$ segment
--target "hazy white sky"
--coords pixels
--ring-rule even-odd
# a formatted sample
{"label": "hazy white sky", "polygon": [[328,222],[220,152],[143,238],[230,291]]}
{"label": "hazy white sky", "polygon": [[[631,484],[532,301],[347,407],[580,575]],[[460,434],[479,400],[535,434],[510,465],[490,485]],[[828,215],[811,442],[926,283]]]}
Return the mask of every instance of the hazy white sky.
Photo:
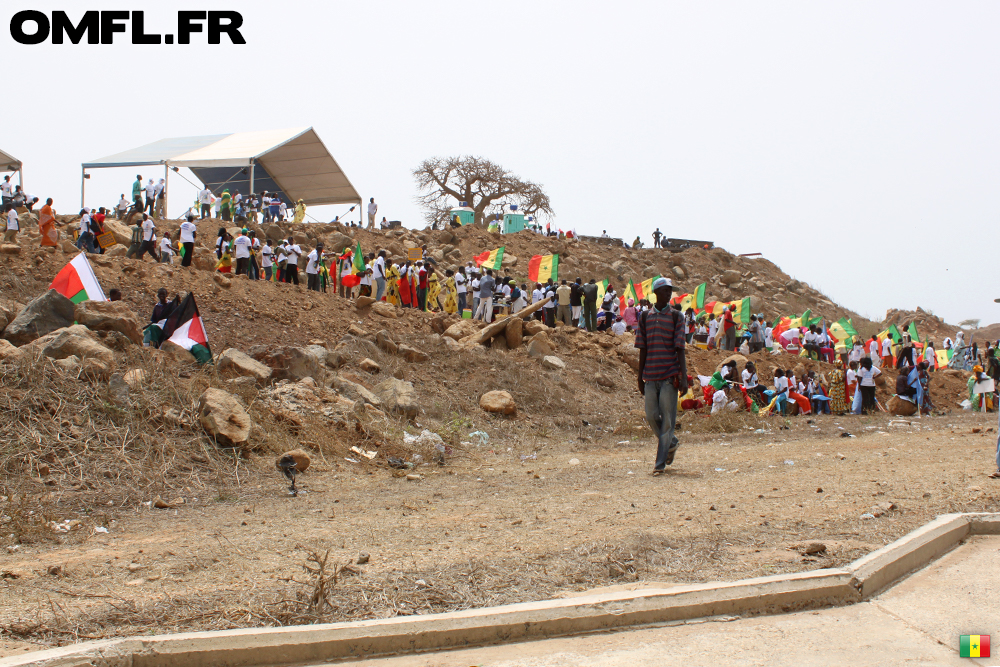
{"label": "hazy white sky", "polygon": [[[425,157],[469,153],[488,157],[547,187],[557,214],[555,225],[593,234],[607,228],[630,241],[658,227],[668,235],[712,240],[735,253],[759,252],[850,308],[879,320],[889,307],[930,309],[952,323],[971,317],[1000,321],[1000,306],[988,288],[996,271],[991,251],[1000,205],[1000,3],[992,2],[570,2],[509,0],[503,3],[378,1],[330,2],[234,0],[230,3],[107,1],[101,3],[5,2],[0,14],[4,27],[15,10],[145,9],[147,26],[170,33],[180,9],[236,9],[244,15],[247,45],[132,46],[118,34],[116,45],[17,45],[6,31],[0,38],[5,68],[20,84],[17,96],[6,95],[0,147],[25,161],[27,191],[54,198],[61,213],[79,208],[80,163],[165,137],[313,125],[365,199],[374,195],[383,215],[422,227],[410,171]],[[131,185],[134,170],[106,171],[89,180],[87,205],[110,205]],[[178,214],[195,190],[174,179],[171,213]]]}

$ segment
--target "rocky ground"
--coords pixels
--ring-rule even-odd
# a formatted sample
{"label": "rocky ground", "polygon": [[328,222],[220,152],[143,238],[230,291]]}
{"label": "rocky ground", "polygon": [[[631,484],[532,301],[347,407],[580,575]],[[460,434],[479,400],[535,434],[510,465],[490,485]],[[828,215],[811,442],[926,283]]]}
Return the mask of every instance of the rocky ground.
{"label": "rocky ground", "polygon": [[[682,415],[682,451],[670,476],[650,478],[652,447],[636,390],[633,339],[505,320],[488,329],[447,317],[212,274],[203,247],[198,269],[125,259],[120,248],[91,260],[105,291],[117,286],[125,296],[120,304],[73,304],[44,290],[75,249],[43,249],[25,232],[20,249],[0,248],[2,407],[0,420],[0,644],[7,653],[116,634],[309,622],[431,612],[530,599],[635,581],[695,581],[816,568],[849,561],[945,511],[994,509],[996,492],[988,479],[996,436],[993,416],[962,413],[965,373],[936,373],[931,388],[940,412],[923,420],[870,417],[763,418],[744,413]],[[765,260],[737,258],[722,250],[626,251],[587,242],[557,242],[526,233],[498,238],[472,226],[451,232],[377,232],[317,225],[286,226],[279,232],[337,250],[360,241],[365,252],[385,247],[395,255],[424,242],[444,266],[505,243],[510,274],[523,278],[530,255],[559,251],[563,275],[617,279],[672,273],[685,291],[704,281],[717,299],[751,296],[769,317],[810,309],[829,318],[851,315],[862,334],[881,328],[832,303]],[[140,335],[159,287],[196,294],[217,363],[199,368],[185,351],[143,349]],[[311,459],[294,498],[274,462],[291,449]],[[829,372],[827,364],[760,353],[754,356],[763,379],[775,366]],[[690,350],[689,365],[694,374],[711,375],[726,353]],[[199,224],[207,246],[214,241],[218,220]]]}

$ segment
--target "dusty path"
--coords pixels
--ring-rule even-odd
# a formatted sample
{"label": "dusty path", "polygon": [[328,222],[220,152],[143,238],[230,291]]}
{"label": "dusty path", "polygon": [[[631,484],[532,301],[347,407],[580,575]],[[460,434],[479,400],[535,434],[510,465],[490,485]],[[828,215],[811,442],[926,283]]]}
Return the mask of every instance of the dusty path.
{"label": "dusty path", "polygon": [[[114,515],[107,534],[96,534],[85,520],[87,534],[22,546],[0,555],[0,656],[86,638],[174,631],[427,613],[564,595],[595,588],[646,581],[686,582],[737,578],[813,569],[845,563],[896,538],[939,514],[955,511],[996,511],[1000,485],[989,479],[996,443],[994,416],[955,414],[892,425],[887,417],[794,419],[790,429],[763,434],[686,436],[672,473],[660,478],[649,476],[652,444],[609,439],[571,443],[557,433],[530,441],[493,442],[496,448],[447,465],[418,467],[422,480],[412,481],[343,461],[302,476],[303,496],[288,498],[283,481],[269,469],[256,472],[243,485],[211,497],[191,497],[178,509],[158,510],[145,506]],[[328,569],[350,563],[328,595],[334,611],[311,617],[298,593],[312,592],[304,566],[309,548],[330,553]],[[826,552],[802,557],[800,547],[815,540],[825,543]],[[860,518],[880,502],[898,505],[877,518]],[[355,564],[362,551],[371,555],[368,564]],[[859,437],[840,437],[842,427]]]}

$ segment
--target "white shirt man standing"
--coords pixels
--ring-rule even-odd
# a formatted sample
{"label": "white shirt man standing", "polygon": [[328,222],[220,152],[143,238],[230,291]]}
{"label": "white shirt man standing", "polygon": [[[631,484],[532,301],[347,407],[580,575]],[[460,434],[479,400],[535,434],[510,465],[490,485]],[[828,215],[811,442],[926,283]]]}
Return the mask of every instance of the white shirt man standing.
{"label": "white shirt man standing", "polygon": [[235,251],[234,256],[236,260],[236,275],[247,274],[249,269],[249,262],[252,245],[251,239],[241,230],[240,234],[234,241],[234,247]]}
{"label": "white shirt man standing", "polygon": [[285,273],[285,283],[291,282],[299,286],[298,273],[298,262],[302,252],[300,246],[295,243],[293,238],[289,236],[285,249],[287,257],[287,261]]}
{"label": "white shirt man standing", "polygon": [[313,291],[320,292],[319,264],[322,258],[324,245],[318,242],[315,249],[310,252],[307,257],[306,271],[307,277],[307,289]]}
{"label": "white shirt man standing", "polygon": [[377,213],[378,207],[374,200],[373,196],[370,200],[367,211],[368,217],[368,224],[367,229],[374,229],[375,223],[375,217]]}
{"label": "white shirt man standing", "polygon": [[203,190],[199,192],[198,199],[200,206],[201,219],[205,219],[211,216],[211,210],[213,195],[212,191],[206,186]]}
{"label": "white shirt man standing", "polygon": [[261,250],[261,265],[264,272],[265,280],[270,281],[272,277],[273,267],[273,251],[268,241],[266,239]]}
{"label": "white shirt man standing", "polygon": [[381,301],[386,289],[386,251],[380,250],[377,257],[371,266],[372,272],[376,287],[376,292],[375,297],[377,301]]}
{"label": "white shirt man standing", "polygon": [[149,215],[155,215],[156,186],[153,179],[150,178],[145,188],[146,202],[145,200],[144,212],[148,209]]}

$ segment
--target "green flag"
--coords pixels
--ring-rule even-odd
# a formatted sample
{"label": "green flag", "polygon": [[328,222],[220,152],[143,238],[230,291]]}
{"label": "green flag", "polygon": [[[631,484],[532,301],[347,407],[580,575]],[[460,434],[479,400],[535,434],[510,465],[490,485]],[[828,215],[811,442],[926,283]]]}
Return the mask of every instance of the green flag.
{"label": "green flag", "polygon": [[921,342],[921,340],[918,333],[914,322],[911,322],[908,329],[908,332],[913,343],[914,342]]}
{"label": "green flag", "polygon": [[366,269],[366,267],[361,246],[359,241],[356,248],[355,253],[354,251],[353,265],[356,274],[362,274]]}
{"label": "green flag", "polygon": [[901,333],[894,324],[888,328],[889,334],[893,339],[893,343],[900,343],[902,339]]}

